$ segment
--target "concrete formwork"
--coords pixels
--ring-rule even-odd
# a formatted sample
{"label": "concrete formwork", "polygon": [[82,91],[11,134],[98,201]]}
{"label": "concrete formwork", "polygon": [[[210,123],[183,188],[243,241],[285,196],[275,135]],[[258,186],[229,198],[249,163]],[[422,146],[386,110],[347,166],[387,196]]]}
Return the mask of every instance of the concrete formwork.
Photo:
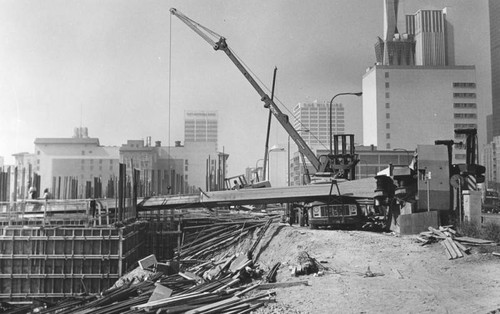
{"label": "concrete formwork", "polygon": [[120,227],[107,226],[95,227],[73,226],[60,227],[56,226],[47,227],[33,226],[27,227],[7,226],[0,229],[0,300],[21,300],[27,298],[57,298],[77,295],[84,293],[97,293],[109,287],[122,275],[136,265],[137,261],[145,255],[143,248],[147,223],[137,222]]}

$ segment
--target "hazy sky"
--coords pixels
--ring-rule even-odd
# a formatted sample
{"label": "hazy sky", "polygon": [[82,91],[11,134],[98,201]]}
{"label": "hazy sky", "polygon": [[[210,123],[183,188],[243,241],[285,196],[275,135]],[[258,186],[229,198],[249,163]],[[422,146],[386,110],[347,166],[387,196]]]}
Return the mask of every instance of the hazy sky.
{"label": "hazy sky", "polygon": [[[316,100],[325,101],[340,92],[361,91],[361,80],[366,68],[375,62],[374,44],[383,31],[383,0],[245,0],[146,1],[142,0],[48,0],[40,1],[0,0],[0,103],[2,108],[0,126],[0,154],[10,163],[12,153],[33,152],[35,137],[72,137],[74,126],[88,127],[90,137],[98,137],[102,146],[119,146],[129,139],[142,139],[149,136],[165,145],[176,140],[184,141],[183,130],[184,110],[219,110],[219,150],[229,153],[230,174],[243,173],[246,166],[254,166],[256,161],[263,157],[268,110],[264,108],[259,96],[223,52],[214,50],[200,37],[175,17],[170,17],[169,8],[174,7],[192,19],[225,37],[230,47],[266,86],[271,86],[273,68],[278,67],[276,96],[285,106],[280,108],[286,113],[297,103]],[[418,9],[441,9],[445,5],[461,7],[475,18],[487,18],[487,10],[475,8],[478,1],[454,0],[445,1],[407,0],[401,2],[400,13],[413,13]],[[357,134],[357,142],[361,142],[361,98],[347,96],[335,99],[347,106],[347,131]],[[287,135],[274,119],[270,143],[286,146]],[[474,19],[464,26],[476,24]]]}

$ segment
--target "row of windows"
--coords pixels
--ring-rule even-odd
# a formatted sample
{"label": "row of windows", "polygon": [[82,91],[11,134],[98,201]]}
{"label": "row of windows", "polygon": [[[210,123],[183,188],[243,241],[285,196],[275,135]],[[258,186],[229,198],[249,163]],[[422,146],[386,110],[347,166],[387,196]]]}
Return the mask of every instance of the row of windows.
{"label": "row of windows", "polygon": [[476,98],[476,93],[453,93],[453,97],[456,98]]}
{"label": "row of windows", "polygon": [[[94,169],[94,166],[90,166],[89,169],[91,171],[95,170]],[[109,171],[114,171],[113,166],[110,166],[109,169]],[[83,171],[85,171],[85,168],[82,164],[81,169]],[[102,166],[99,166],[99,171],[102,171],[103,170]]]}
{"label": "row of windows", "polygon": [[210,127],[217,127],[218,123],[216,122],[198,121],[196,123],[193,121],[190,122],[186,121],[185,124],[186,127],[193,127],[197,126]]}
{"label": "row of windows", "polygon": [[476,83],[468,82],[454,82],[453,85],[454,88],[474,88],[476,87]]}
{"label": "row of windows", "polygon": [[454,103],[454,108],[477,108],[477,107],[476,103]]}
{"label": "row of windows", "polygon": [[477,128],[477,124],[464,124],[456,123],[455,125],[454,123],[454,128],[457,129],[464,129],[473,128]]}
{"label": "row of windows", "polygon": [[[89,163],[92,164],[94,163],[94,159],[88,159]],[[108,159],[110,165],[113,165],[113,161],[112,159]],[[86,159],[81,159],[81,164],[84,164],[86,161]],[[103,164],[103,159],[99,159],[98,162],[99,160],[99,164]]]}
{"label": "row of windows", "polygon": [[[113,163],[113,159],[108,159],[110,165],[114,164]],[[90,161],[88,162],[92,164],[94,163],[94,159],[88,159]],[[99,159],[99,164],[102,164],[103,163],[103,159]],[[86,159],[82,159],[81,162],[83,164],[85,163]]]}
{"label": "row of windows", "polygon": [[473,113],[455,113],[454,116],[454,118],[459,119],[475,119],[477,118],[477,114]]}
{"label": "row of windows", "polygon": [[[476,93],[453,93],[453,97],[456,98],[476,98]],[[390,93],[388,92],[385,93],[385,98],[388,99],[390,98]],[[385,88],[389,88],[389,82],[385,82]],[[386,108],[390,108],[387,106],[388,104],[387,102],[386,104]],[[464,83],[462,84],[466,84],[468,83]],[[471,83],[469,84],[473,84],[475,83]],[[453,83],[456,84],[458,83]]]}

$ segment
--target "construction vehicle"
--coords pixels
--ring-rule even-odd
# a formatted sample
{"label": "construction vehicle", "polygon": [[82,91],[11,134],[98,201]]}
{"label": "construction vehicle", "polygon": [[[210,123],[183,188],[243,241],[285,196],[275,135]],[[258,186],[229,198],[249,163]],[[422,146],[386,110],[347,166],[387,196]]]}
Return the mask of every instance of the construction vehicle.
{"label": "construction vehicle", "polygon": [[228,177],[224,179],[224,189],[227,190],[235,190],[251,188],[260,188],[269,187],[271,186],[269,181],[250,182],[250,184],[246,179],[245,175],[238,175],[236,176]]}
{"label": "construction vehicle", "polygon": [[[318,156],[314,153],[290,122],[288,115],[284,114],[276,104],[272,98],[267,95],[250,73],[232,52],[227,43],[226,39],[189,18],[174,8],[170,9],[171,14],[177,17],[190,28],[206,41],[215,50],[222,50],[229,58],[257,92],[260,96],[265,108],[268,108],[298,147],[301,157],[305,156],[316,171],[310,179],[310,183],[315,184],[336,184],[336,180],[353,180],[355,177],[355,167],[359,160],[354,148],[354,135],[346,134],[338,135],[334,135],[334,144],[329,154]],[[337,217],[333,213],[339,213],[339,211],[319,211],[319,213],[332,213],[326,218],[322,215],[311,216],[311,219],[319,219],[322,221],[334,221]],[[232,179],[225,183],[227,188],[233,184]],[[310,208],[314,211],[311,206],[303,206],[303,208]],[[247,182],[241,185],[247,187]],[[345,197],[341,200],[346,200],[349,198]],[[313,225],[319,225],[319,223],[313,223]]]}
{"label": "construction vehicle", "polygon": [[269,108],[272,113],[298,147],[300,153],[306,157],[315,169],[317,173],[322,174],[328,173],[337,178],[354,179],[354,172],[355,166],[359,161],[358,157],[354,152],[353,135],[342,135],[346,138],[349,137],[351,141],[350,146],[350,153],[347,152],[347,143],[344,139],[340,144],[342,147],[342,152],[338,151],[339,144],[337,140],[334,147],[335,151],[327,155],[318,156],[312,151],[298,132],[291,124],[287,115],[283,113],[275,103],[266,93],[243,65],[232,52],[227,43],[225,38],[219,35],[189,18],[174,8],[170,9],[171,14],[177,17],[212,46],[214,50],[223,50],[229,58],[257,92],[260,96],[265,108]]}

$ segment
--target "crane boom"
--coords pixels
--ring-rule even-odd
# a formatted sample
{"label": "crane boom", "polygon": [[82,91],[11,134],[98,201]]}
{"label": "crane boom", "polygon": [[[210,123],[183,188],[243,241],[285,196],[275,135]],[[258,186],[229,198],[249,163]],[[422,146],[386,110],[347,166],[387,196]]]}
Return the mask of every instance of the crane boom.
{"label": "crane boom", "polygon": [[[214,50],[223,50],[229,58],[257,92],[264,103],[264,107],[269,108],[278,121],[284,128],[289,135],[294,141],[298,147],[299,151],[306,156],[306,157],[317,171],[324,171],[325,165],[322,166],[322,163],[319,159],[309,147],[294,127],[290,124],[288,116],[284,114],[270,97],[265,92],[236,57],[229,48],[224,37],[218,35],[192,20],[174,8],[170,9],[171,14],[179,18],[184,23],[212,46]],[[215,41],[210,38],[208,34],[219,37],[218,41]]]}

